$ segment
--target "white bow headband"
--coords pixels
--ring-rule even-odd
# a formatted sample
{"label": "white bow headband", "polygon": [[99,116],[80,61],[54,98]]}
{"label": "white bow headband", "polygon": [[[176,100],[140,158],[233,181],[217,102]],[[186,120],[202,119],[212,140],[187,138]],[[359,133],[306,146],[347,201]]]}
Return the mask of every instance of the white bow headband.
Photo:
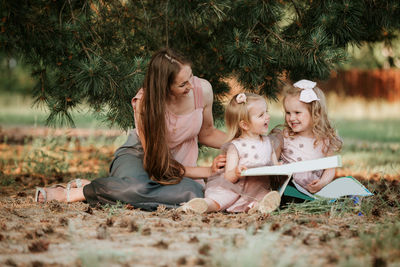
{"label": "white bow headband", "polygon": [[313,89],[314,88],[316,87],[316,82],[315,82],[308,80],[303,79],[293,84],[293,86],[298,88],[302,89],[301,93],[300,94],[299,100],[305,103],[309,103],[316,100],[320,100]]}

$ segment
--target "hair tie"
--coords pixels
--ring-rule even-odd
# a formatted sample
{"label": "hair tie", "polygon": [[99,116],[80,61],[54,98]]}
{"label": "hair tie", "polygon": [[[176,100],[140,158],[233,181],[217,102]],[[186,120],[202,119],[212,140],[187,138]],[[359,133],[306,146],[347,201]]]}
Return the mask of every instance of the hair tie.
{"label": "hair tie", "polygon": [[309,103],[313,101],[320,100],[313,89],[316,85],[316,82],[315,82],[308,80],[303,79],[293,84],[293,86],[298,88],[302,89],[299,99],[300,101],[305,103]]}
{"label": "hair tie", "polygon": [[167,54],[165,54],[165,56],[170,62],[171,63],[175,63],[176,61],[176,60],[172,58],[172,57]]}
{"label": "hair tie", "polygon": [[239,103],[237,104],[246,103],[247,98],[245,94],[243,93],[241,93],[236,96],[236,102]]}

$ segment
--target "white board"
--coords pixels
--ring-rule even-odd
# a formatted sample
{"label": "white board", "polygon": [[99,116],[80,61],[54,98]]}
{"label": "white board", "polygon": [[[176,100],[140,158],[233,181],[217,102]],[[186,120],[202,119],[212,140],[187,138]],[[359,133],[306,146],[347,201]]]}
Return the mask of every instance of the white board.
{"label": "white board", "polygon": [[374,195],[358,181],[352,177],[342,177],[334,180],[330,183],[324,187],[318,192],[313,195],[317,197],[328,198],[338,198],[344,196],[354,195],[359,196],[369,196]]}
{"label": "white board", "polygon": [[327,157],[313,160],[303,161],[296,162],[282,165],[268,166],[262,167],[252,168],[245,170],[241,173],[244,176],[253,176],[276,175],[291,175],[294,173],[304,172],[316,170],[332,168],[341,167],[342,165],[340,154],[335,156]]}

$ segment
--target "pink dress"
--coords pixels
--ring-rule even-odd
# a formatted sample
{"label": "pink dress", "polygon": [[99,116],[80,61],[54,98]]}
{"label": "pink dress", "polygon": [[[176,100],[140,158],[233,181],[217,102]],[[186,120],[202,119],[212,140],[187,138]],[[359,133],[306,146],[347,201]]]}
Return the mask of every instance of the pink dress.
{"label": "pink dress", "polygon": [[[285,164],[300,161],[307,160],[311,160],[321,158],[325,156],[322,151],[324,146],[320,142],[315,148],[314,145],[315,139],[296,135],[297,136],[288,136],[287,134],[283,134],[283,149],[280,157]],[[295,182],[304,188],[310,183],[315,180],[321,178],[323,170],[318,170],[314,171],[293,174],[293,178]]]}
{"label": "pink dress", "polygon": [[[225,210],[229,212],[244,212],[249,210],[254,204],[262,199],[267,193],[271,191],[268,177],[263,176],[249,177],[243,178],[234,184],[228,181],[224,177],[224,173],[221,173],[214,176],[209,177],[206,186],[205,197],[213,200],[220,205],[220,210]],[[264,136],[259,140],[238,138],[223,146],[225,147],[232,146],[237,150],[239,157],[239,165],[244,165],[249,168],[269,165],[273,165],[271,157],[272,151],[271,143],[269,137]]]}
{"label": "pink dress", "polygon": [[[184,166],[194,167],[197,166],[198,152],[198,135],[202,126],[203,118],[203,110],[204,106],[203,101],[203,96],[201,82],[198,77],[194,77],[194,87],[193,92],[194,96],[195,108],[192,112],[182,115],[177,115],[168,110],[166,114],[166,120],[168,135],[168,144],[174,158],[176,160]],[[133,100],[141,99],[143,95],[143,91],[141,88]],[[195,180],[204,186],[204,181],[200,179]],[[135,105],[133,105],[134,111],[135,109]],[[137,125],[135,124],[137,132]]]}

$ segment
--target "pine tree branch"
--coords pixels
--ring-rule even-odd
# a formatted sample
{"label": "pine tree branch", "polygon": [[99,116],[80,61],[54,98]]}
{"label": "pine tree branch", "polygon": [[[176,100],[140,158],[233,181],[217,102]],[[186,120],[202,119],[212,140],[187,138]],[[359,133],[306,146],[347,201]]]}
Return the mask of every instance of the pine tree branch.
{"label": "pine tree branch", "polygon": [[298,49],[298,46],[295,45],[291,43],[286,41],[279,36],[279,35],[272,31],[267,27],[263,24],[259,22],[258,22],[265,30],[271,34],[277,39],[283,43],[287,45],[296,49]]}
{"label": "pine tree branch", "polygon": [[294,1],[295,0],[291,0],[292,4],[294,7],[296,12],[299,19],[301,18],[300,13],[297,6]]}
{"label": "pine tree branch", "polygon": [[[88,58],[91,60],[90,54],[88,53],[87,48],[80,39],[78,35],[77,36],[77,32],[74,32],[75,37],[81,45]],[[70,7],[72,20],[73,20],[74,25],[76,25],[75,22],[77,20],[74,14],[71,2],[72,1],[68,0],[69,5]]]}
{"label": "pine tree branch", "polygon": [[165,14],[165,24],[166,40],[166,45],[167,49],[169,47],[169,43],[168,28],[168,0],[166,1]]}
{"label": "pine tree branch", "polygon": [[59,14],[59,19],[60,31],[62,28],[62,13],[66,4],[66,2],[64,2]]}
{"label": "pine tree branch", "polygon": [[105,59],[93,50],[90,48],[85,48],[89,51],[101,59],[105,62],[113,66],[116,70],[117,71],[119,71],[119,69],[117,65],[112,62]]}
{"label": "pine tree branch", "polygon": [[[146,27],[148,32],[152,32],[150,30],[151,22],[150,24],[150,19],[148,15],[146,10],[145,5],[143,2],[143,0],[140,0],[141,4],[143,8],[144,14],[145,19],[147,23],[146,22]],[[148,48],[148,39],[146,39],[147,46]]]}
{"label": "pine tree branch", "polygon": [[44,95],[44,83],[43,70],[40,75],[41,89],[42,95]]}
{"label": "pine tree branch", "polygon": [[248,37],[254,30],[257,25],[258,23],[259,25],[259,21],[257,21],[246,35],[246,38],[248,38]]}

